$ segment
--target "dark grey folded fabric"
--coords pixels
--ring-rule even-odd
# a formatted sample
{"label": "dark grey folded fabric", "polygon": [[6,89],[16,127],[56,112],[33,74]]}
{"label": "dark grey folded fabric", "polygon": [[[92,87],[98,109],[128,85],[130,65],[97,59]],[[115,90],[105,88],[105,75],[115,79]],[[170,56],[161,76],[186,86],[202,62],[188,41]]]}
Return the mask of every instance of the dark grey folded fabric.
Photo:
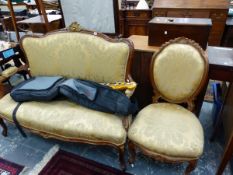
{"label": "dark grey folded fabric", "polygon": [[59,84],[64,81],[64,78],[60,76],[55,76],[49,77],[41,76],[39,77],[35,77],[25,81],[19,84],[15,87],[13,89],[10,94],[13,99],[18,102],[33,101],[49,101],[53,99],[57,96],[59,92],[58,87]]}
{"label": "dark grey folded fabric", "polygon": [[127,115],[135,113],[137,109],[137,105],[131,102],[129,98],[123,93],[119,91],[111,89],[110,87],[106,86],[90,81],[74,79],[70,79],[66,81],[59,85],[59,89],[60,93],[78,104],[86,107],[92,109],[104,112],[117,114],[122,115]]}

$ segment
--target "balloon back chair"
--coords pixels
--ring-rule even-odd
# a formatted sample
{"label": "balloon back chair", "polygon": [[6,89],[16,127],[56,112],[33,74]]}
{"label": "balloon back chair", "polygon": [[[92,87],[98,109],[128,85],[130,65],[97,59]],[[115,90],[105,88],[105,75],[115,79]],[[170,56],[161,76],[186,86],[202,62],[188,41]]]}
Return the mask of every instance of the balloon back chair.
{"label": "balloon back chair", "polygon": [[[206,54],[197,43],[184,37],[180,37],[165,43],[161,48],[159,52],[154,54],[152,59],[150,71],[151,81],[154,91],[153,103],[147,106],[139,112],[134,121],[129,129],[128,136],[129,140],[128,144],[130,155],[129,162],[133,164],[136,154],[136,149],[138,149],[144,154],[161,161],[175,163],[189,162],[184,174],[189,174],[196,166],[198,158],[202,155],[204,144],[204,136],[202,126],[198,119],[192,112],[194,109],[194,101],[206,82],[208,74],[208,60]],[[187,103],[187,108],[177,105]],[[160,98],[167,102],[157,102]]]}

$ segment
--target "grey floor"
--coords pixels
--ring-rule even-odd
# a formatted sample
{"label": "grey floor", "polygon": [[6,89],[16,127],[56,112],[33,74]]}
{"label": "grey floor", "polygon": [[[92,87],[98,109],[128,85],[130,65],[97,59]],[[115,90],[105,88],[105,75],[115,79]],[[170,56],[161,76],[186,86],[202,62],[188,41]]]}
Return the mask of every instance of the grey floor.
{"label": "grey floor", "polygon": [[[7,123],[9,131],[8,137],[4,137],[0,134],[0,157],[19,164],[26,166],[29,170],[34,167],[53,146],[57,144],[62,149],[82,156],[110,166],[118,168],[118,164],[117,153],[114,149],[106,147],[100,147],[92,146],[84,144],[72,143],[68,143],[51,139],[45,139],[39,136],[27,132],[28,138],[23,138],[13,124]],[[196,170],[191,174],[196,175],[210,175],[215,174],[218,165],[220,161],[223,150],[223,145],[217,141],[210,144],[209,139],[213,129],[212,124],[212,103],[204,103],[203,107],[201,112],[200,119],[205,131],[205,148],[204,153],[199,161]],[[140,154],[138,154],[136,163],[135,163],[134,167],[128,165],[127,171],[133,174],[140,175],[179,175],[183,173],[185,168],[187,164],[166,164],[155,161],[148,158]],[[229,164],[223,174],[229,175],[231,174],[231,170]]]}

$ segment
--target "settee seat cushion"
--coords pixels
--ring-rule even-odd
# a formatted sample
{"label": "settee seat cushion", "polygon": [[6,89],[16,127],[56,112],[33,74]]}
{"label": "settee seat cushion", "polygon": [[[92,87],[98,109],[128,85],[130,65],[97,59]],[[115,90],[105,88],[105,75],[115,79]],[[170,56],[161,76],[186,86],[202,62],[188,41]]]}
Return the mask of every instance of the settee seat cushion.
{"label": "settee seat cushion", "polygon": [[[115,115],[92,110],[78,105],[72,102],[65,100],[55,100],[57,101],[45,102],[34,102],[36,101],[22,103],[17,112],[17,119],[21,126],[41,132],[66,139],[74,140],[80,139],[95,142],[104,142],[111,143],[116,145],[120,145],[124,143],[126,139],[126,132],[123,126],[121,117]],[[13,121],[12,117],[12,113],[17,104],[10,96],[8,93],[7,95],[0,99],[0,113],[6,120]]]}
{"label": "settee seat cushion", "polygon": [[193,159],[197,158],[201,155],[203,151],[204,141],[204,136],[202,127],[199,121],[195,115],[191,112],[184,108],[176,104],[162,103],[157,104],[152,104],[146,107],[140,111],[130,128],[128,134],[129,139],[146,149],[158,155],[162,155],[171,158],[186,160],[187,159]]}

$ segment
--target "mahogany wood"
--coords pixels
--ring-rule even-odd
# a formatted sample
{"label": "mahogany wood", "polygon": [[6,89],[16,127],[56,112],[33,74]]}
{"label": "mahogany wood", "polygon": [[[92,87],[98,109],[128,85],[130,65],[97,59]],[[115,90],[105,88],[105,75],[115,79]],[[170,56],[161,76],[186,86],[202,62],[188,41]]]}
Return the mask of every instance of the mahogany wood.
{"label": "mahogany wood", "polygon": [[149,40],[148,44],[152,46],[160,46],[164,43],[172,39],[179,37],[186,37],[193,40],[198,43],[205,50],[207,46],[208,39],[210,30],[212,25],[211,20],[207,18],[184,18],[162,17],[154,17],[153,19],[149,21]]}
{"label": "mahogany wood", "polygon": [[152,11],[150,10],[127,10],[123,9],[121,10],[120,11],[120,19],[119,17],[120,23],[120,32],[124,37],[128,37],[131,35],[148,35],[148,25],[147,25],[149,21],[152,17]]}
{"label": "mahogany wood", "polygon": [[211,18],[212,20],[213,25],[210,34],[208,42],[209,45],[217,45],[217,46],[221,44],[221,39],[224,31],[225,23],[227,18],[229,2],[228,0],[194,0],[190,1],[184,0],[155,0],[152,9],[153,13],[152,16],[155,17],[155,16],[159,17],[178,17],[199,18]]}

